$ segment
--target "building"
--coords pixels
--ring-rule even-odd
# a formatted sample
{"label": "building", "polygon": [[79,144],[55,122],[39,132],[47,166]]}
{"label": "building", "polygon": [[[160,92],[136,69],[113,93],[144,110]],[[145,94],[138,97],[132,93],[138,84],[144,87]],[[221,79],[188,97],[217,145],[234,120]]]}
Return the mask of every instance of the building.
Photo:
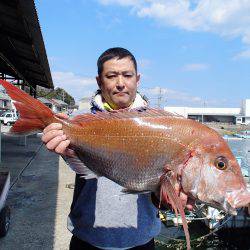
{"label": "building", "polygon": [[43,97],[38,97],[37,99],[41,102],[47,106],[52,109],[53,103],[52,101],[47,99]]}
{"label": "building", "polygon": [[67,106],[69,105],[64,102],[60,100],[56,99],[47,99],[43,97],[38,97],[37,99],[48,107],[54,112],[56,113],[65,111],[66,109],[67,111]]}
{"label": "building", "polygon": [[68,113],[69,115],[73,113],[74,111],[78,110],[78,105],[69,105],[61,100],[55,99],[47,99],[43,97],[38,97],[37,99],[44,104],[49,107],[52,111],[56,113],[61,112]]}
{"label": "building", "polygon": [[91,105],[90,104],[92,98],[90,97],[86,97],[82,98],[78,103],[79,107],[78,111],[79,109],[79,113],[88,113],[90,110]]}
{"label": "building", "polygon": [[250,99],[245,99],[244,101],[243,99],[242,106],[242,111],[238,116],[237,114],[236,120],[236,124],[250,124]]}
{"label": "building", "polygon": [[52,104],[52,108],[51,108],[53,112],[57,113],[62,112],[68,112],[68,104],[61,100],[57,99],[51,99]]}
{"label": "building", "polygon": [[202,122],[218,122],[227,123],[242,124],[246,124],[244,125],[250,124],[250,99],[245,99],[242,103],[241,107],[237,108],[217,108],[201,107],[197,108],[193,107],[164,107],[164,110],[181,115],[187,118],[193,119]]}
{"label": "building", "polygon": [[7,111],[13,109],[12,103],[11,100],[8,95],[2,92],[0,92],[0,111]]}

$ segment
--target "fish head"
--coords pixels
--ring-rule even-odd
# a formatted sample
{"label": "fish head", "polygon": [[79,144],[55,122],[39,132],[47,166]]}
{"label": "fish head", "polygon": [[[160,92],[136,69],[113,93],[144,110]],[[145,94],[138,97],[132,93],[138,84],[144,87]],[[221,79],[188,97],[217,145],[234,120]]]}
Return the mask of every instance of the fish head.
{"label": "fish head", "polygon": [[239,165],[228,145],[218,134],[214,136],[210,136],[208,139],[203,138],[194,150],[194,154],[188,161],[182,171],[182,186],[184,191],[192,197],[215,208],[224,210],[225,212],[236,215],[236,209],[240,207],[247,206],[250,202],[250,193],[247,189],[247,187]]}

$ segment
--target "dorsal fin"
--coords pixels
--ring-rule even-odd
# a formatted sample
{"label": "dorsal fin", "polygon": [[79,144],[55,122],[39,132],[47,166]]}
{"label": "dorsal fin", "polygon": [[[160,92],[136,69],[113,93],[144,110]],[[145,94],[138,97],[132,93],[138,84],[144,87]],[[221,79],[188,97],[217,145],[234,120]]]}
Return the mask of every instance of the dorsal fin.
{"label": "dorsal fin", "polygon": [[125,119],[145,117],[174,117],[183,118],[182,116],[165,111],[165,110],[150,108],[143,107],[143,108],[132,109],[130,110],[126,109],[120,110],[116,110],[109,112],[98,112],[95,114],[88,114],[78,115],[72,119],[72,122],[78,124],[83,123],[81,122],[93,121],[109,119]]}

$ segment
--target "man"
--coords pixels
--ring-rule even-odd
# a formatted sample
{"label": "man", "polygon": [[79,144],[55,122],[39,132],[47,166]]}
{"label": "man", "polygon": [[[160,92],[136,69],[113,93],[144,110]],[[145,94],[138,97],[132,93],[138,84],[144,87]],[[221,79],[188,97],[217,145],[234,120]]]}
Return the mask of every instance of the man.
{"label": "man", "polygon": [[[73,234],[70,245],[70,250],[83,249],[154,249],[154,237],[160,233],[160,221],[157,216],[157,209],[152,205],[150,194],[122,194],[122,187],[115,183],[104,177],[100,177],[97,179],[84,180],[77,173],[76,178],[74,194],[71,210],[68,220],[68,228]],[[104,52],[99,58],[97,63],[98,69],[98,75],[96,78],[99,88],[91,103],[91,109],[92,113],[99,111],[107,111],[128,108],[135,108],[147,106],[146,100],[136,91],[140,80],[140,76],[137,71],[137,64],[135,58],[128,50],[121,48],[111,48]],[[44,130],[44,134],[42,138],[48,149],[67,157],[67,161],[70,165],[72,169],[77,170],[82,163],[76,157],[73,151],[68,148],[70,142],[63,133],[61,124],[51,124]]]}

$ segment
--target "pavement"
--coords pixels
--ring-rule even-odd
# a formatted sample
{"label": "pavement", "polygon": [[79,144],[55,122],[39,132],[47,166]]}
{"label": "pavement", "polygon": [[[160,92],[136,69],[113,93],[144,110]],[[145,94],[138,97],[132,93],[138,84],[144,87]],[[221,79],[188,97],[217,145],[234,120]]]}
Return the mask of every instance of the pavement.
{"label": "pavement", "polygon": [[[0,167],[0,171],[10,171],[11,177],[11,185],[14,184],[10,190],[7,199],[6,204],[10,206],[11,212],[11,221],[10,228],[7,235],[0,239],[0,250],[21,250],[40,249],[49,250],[56,249],[63,250],[69,249],[69,242],[72,234],[67,230],[67,216],[69,212],[73,194],[72,184],[74,183],[75,174],[69,168],[61,157],[49,151],[42,145],[40,137],[36,135],[27,136],[26,141],[26,145],[24,145],[24,137],[18,137],[8,136],[2,133],[2,139],[1,141],[2,151]],[[3,125],[0,131],[4,132],[8,131],[9,127]],[[27,165],[32,158],[34,158],[28,166]]]}

